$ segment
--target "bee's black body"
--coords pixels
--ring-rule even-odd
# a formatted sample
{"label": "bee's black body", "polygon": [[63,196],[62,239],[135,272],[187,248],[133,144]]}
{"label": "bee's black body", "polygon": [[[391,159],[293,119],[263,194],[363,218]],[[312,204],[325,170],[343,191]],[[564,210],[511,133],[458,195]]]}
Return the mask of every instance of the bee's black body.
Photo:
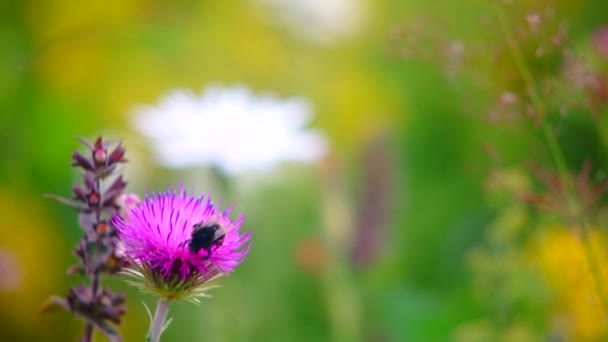
{"label": "bee's black body", "polygon": [[206,223],[206,224],[198,223],[193,228],[192,236],[188,243],[188,248],[190,252],[196,254],[203,248],[207,253],[207,259],[211,254],[211,248],[214,246],[221,246],[225,236],[225,231],[218,223]]}

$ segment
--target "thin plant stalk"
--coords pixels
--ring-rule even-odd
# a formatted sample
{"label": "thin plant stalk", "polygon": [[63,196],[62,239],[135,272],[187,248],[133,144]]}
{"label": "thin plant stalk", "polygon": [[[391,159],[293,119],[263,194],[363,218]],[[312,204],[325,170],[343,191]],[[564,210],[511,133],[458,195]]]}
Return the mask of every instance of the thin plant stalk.
{"label": "thin plant stalk", "polygon": [[352,216],[350,209],[345,203],[344,192],[340,182],[335,181],[336,174],[325,174],[326,190],[323,201],[324,217],[324,239],[328,247],[328,261],[323,272],[323,285],[328,303],[329,315],[332,340],[343,341],[362,341],[361,333],[360,302],[356,287],[352,280],[352,276],[346,257],[345,245],[348,240],[348,227],[353,225],[349,220]]}
{"label": "thin plant stalk", "polygon": [[[99,272],[95,271],[91,277],[91,292],[94,298],[96,298],[98,290],[100,286],[100,277]],[[86,321],[85,326],[84,335],[82,341],[85,342],[93,342],[93,334],[94,328],[92,322]],[[100,199],[98,206],[96,209],[95,216],[96,214],[95,220],[97,223],[101,222],[101,214],[102,208],[101,208],[103,201]],[[100,179],[96,179],[96,186],[101,192],[101,183]]]}
{"label": "thin plant stalk", "polygon": [[165,299],[160,298],[158,302],[150,327],[148,335],[147,341],[152,342],[159,342],[162,333],[165,327],[165,323],[169,309],[170,301]]}
{"label": "thin plant stalk", "polygon": [[598,290],[601,303],[604,308],[608,308],[608,300],[605,294],[601,289],[604,289],[601,277],[600,278],[601,271],[599,266],[599,262],[598,258],[594,252],[589,229],[584,221],[581,216],[579,222],[581,229],[582,240],[584,241],[583,245],[585,254],[587,258],[592,275],[598,275],[593,277],[595,285]]}
{"label": "thin plant stalk", "polygon": [[[85,325],[84,335],[82,341],[85,342],[91,342],[93,339],[93,332],[94,330],[93,325],[91,322],[87,321]],[[98,272],[94,272],[93,276],[92,277],[92,283],[91,287],[93,296],[97,297],[97,293],[99,288],[100,282],[100,278]]]}
{"label": "thin plant stalk", "polygon": [[85,325],[84,335],[82,341],[84,342],[88,342],[92,341],[93,331],[93,326],[91,323],[87,322]]}
{"label": "thin plant stalk", "polygon": [[604,291],[605,287],[600,271],[598,259],[592,247],[590,232],[585,221],[582,211],[576,208],[577,196],[566,166],[565,159],[554,132],[551,126],[544,119],[546,113],[546,109],[533,78],[532,74],[524,58],[519,45],[512,32],[505,14],[499,4],[495,4],[496,14],[498,20],[517,68],[528,88],[531,101],[534,109],[542,121],[542,132],[550,153],[557,169],[561,181],[565,188],[569,203],[569,207],[572,208],[576,215],[585,254],[602,308],[603,308],[605,321],[608,323],[608,299]]}

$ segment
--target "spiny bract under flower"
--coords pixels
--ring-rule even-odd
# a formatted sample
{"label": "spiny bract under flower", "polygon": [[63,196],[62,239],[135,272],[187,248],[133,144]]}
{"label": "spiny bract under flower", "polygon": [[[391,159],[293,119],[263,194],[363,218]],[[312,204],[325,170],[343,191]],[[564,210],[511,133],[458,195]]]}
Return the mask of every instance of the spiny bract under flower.
{"label": "spiny bract under flower", "polygon": [[[132,270],[128,274],[139,276],[144,279],[148,288],[166,298],[175,299],[192,295],[204,295],[199,288],[219,275],[228,275],[241,263],[249,251],[251,233],[240,234],[240,228],[244,219],[244,215],[233,221],[229,220],[230,209],[220,213],[214,206],[210,198],[189,196],[181,186],[179,192],[172,191],[148,196],[131,209],[124,218],[115,215],[114,221],[119,235],[124,245],[124,253],[140,267],[140,271]],[[201,249],[194,253],[189,249],[189,243],[192,238],[193,227],[200,223],[214,223],[220,225],[226,231],[222,242],[214,245],[209,251]]]}

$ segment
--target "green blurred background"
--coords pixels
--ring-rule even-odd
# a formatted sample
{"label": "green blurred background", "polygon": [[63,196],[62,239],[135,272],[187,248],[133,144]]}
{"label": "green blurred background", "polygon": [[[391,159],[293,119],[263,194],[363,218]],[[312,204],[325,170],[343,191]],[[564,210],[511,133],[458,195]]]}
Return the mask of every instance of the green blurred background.
{"label": "green blurred background", "polygon": [[[4,1],[0,3],[0,138],[3,160],[0,172],[0,341],[76,341],[82,334],[83,324],[66,313],[39,314],[38,309],[45,299],[85,280],[64,273],[77,260],[71,252],[82,234],[74,212],[42,197],[45,192],[67,196],[78,175],[69,167],[71,150],[81,149],[74,136],[124,139],[130,163],[125,166],[130,192],[162,190],[183,180],[204,194],[209,190],[247,215],[244,229],[254,231],[252,253],[233,275],[201,305],[175,304],[170,314],[175,320],[162,338],[167,341],[602,341],[608,330],[578,237],[555,215],[538,213],[516,197],[539,187],[529,168],[530,161],[548,169],[553,168],[538,127],[524,113],[513,120],[490,120],[485,113],[504,89],[525,89],[517,77],[491,1],[336,0],[330,1],[279,0],[171,1],[120,0],[98,1]],[[324,160],[308,165],[290,163],[244,180],[209,169],[170,170],[157,164],[148,143],[131,126],[131,111],[139,104],[153,105],[166,93],[179,87],[197,91],[214,82],[227,85],[244,84],[255,92],[271,91],[281,98],[302,97],[311,102],[315,116],[312,126],[327,136],[331,148]],[[607,127],[602,108],[593,116],[582,109],[561,117],[551,104],[562,100],[555,92],[546,101],[570,170],[578,173],[583,160],[591,160],[598,180],[604,177]],[[527,11],[551,9],[568,23],[569,47],[585,56],[592,54],[592,34],[608,20],[608,5],[603,1],[513,1],[501,5],[515,29],[525,24]],[[126,341],[143,341],[149,321],[141,301],[154,305],[154,298],[136,292],[120,279],[104,279],[104,285],[128,293],[128,312],[120,329]],[[439,48],[443,41],[478,45],[477,59],[469,59],[456,80],[445,69],[459,59]],[[561,60],[536,58],[528,40],[521,43],[534,75],[559,79]],[[606,222],[600,204],[591,221],[602,273],[608,279],[602,222]],[[416,58],[407,57],[403,46],[417,33],[421,41],[412,49]],[[597,73],[608,70],[606,59],[594,59]],[[504,58],[484,58],[499,50]],[[401,30],[415,21],[415,31]],[[227,131],[225,139],[238,140]]]}

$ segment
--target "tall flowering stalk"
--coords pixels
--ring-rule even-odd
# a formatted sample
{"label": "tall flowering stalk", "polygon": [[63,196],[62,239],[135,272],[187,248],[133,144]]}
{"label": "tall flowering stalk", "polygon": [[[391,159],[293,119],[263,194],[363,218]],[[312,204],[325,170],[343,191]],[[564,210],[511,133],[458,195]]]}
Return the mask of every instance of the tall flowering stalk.
{"label": "tall flowering stalk", "polygon": [[140,280],[130,283],[143,290],[157,295],[159,299],[147,338],[148,341],[158,342],[163,331],[167,324],[166,319],[171,302],[182,299],[198,303],[198,297],[209,297],[208,290],[218,287],[219,277],[230,275],[249,253],[251,233],[240,233],[244,215],[233,221],[229,217],[231,209],[221,212],[213,204],[210,198],[189,196],[181,185],[179,191],[169,191],[149,196],[139,203],[132,203],[123,217],[116,215],[112,221],[124,245],[124,253],[131,261],[133,266],[124,272]]}
{"label": "tall flowering stalk", "polygon": [[[400,42],[394,51],[408,58],[430,59],[443,65],[449,80],[454,81],[457,76],[466,74],[468,83],[458,82],[459,86],[469,83],[483,92],[470,92],[476,99],[469,98],[468,111],[475,110],[474,104],[485,94],[491,95],[490,106],[483,105],[484,117],[489,124],[501,123],[508,130],[516,128],[522,119],[528,130],[530,122],[537,128],[553,166],[534,168],[548,170],[538,179],[545,187],[543,194],[525,194],[519,189],[512,194],[559,217],[578,234],[586,264],[578,266],[589,272],[598,300],[598,304],[608,322],[608,294],[606,290],[607,279],[602,271],[602,252],[594,242],[594,220],[600,217],[597,210],[607,189],[607,181],[596,181],[601,172],[593,175],[590,163],[582,162],[580,175],[574,175],[568,162],[574,155],[560,136],[571,128],[572,122],[564,118],[570,115],[577,119],[579,114],[587,112],[595,128],[601,121],[600,114],[608,110],[608,77],[605,66],[608,55],[608,31],[604,28],[596,29],[588,46],[572,43],[569,31],[569,20],[558,13],[559,6],[553,1],[533,1],[524,5],[511,1],[490,1],[488,9],[492,11],[480,16],[480,23],[489,28],[483,33],[493,40],[457,40],[445,34],[446,30],[435,24],[409,25],[395,29],[394,37]],[[481,267],[475,267],[488,275],[494,272],[494,265],[483,256],[475,258]],[[512,175],[513,188],[526,188],[526,192],[532,192],[524,184],[528,178],[515,176],[512,169],[502,175]],[[510,207],[504,216],[522,217],[518,204]],[[587,304],[579,291],[574,291],[582,306],[596,306],[595,300]],[[509,258],[504,249],[494,244],[496,255]],[[498,163],[496,150],[490,145],[488,151]],[[506,310],[501,302],[501,321]],[[584,150],[584,159],[589,159],[590,151]],[[590,324],[580,320],[575,325]],[[496,297],[496,289],[492,289],[492,295]]]}
{"label": "tall flowering stalk", "polygon": [[120,335],[113,325],[121,323],[121,317],[126,311],[124,306],[125,298],[122,294],[116,294],[101,286],[101,275],[115,275],[129,263],[118,251],[119,243],[116,231],[110,218],[121,210],[128,198],[123,194],[126,184],[118,169],[118,164],[126,162],[124,149],[120,143],[113,142],[104,143],[100,136],[94,143],[79,138],[89,149],[88,156],[77,152],[72,153],[73,166],[83,172],[83,185],[73,185],[73,198],[65,198],[53,195],[46,196],[78,211],[78,220],[84,233],[75,250],[80,261],[68,270],[68,274],[73,275],[77,274],[85,276],[89,279],[89,284],[69,289],[65,298],[56,296],[50,298],[42,311],[47,311],[56,308],[62,308],[85,321],[85,329],[81,342],[92,342],[93,330],[97,329],[111,341],[123,341]]}
{"label": "tall flowering stalk", "polygon": [[[542,130],[543,136],[558,173],[565,197],[565,202],[569,210],[575,213],[574,218],[582,240],[586,256],[596,289],[597,294],[605,316],[606,322],[608,322],[608,298],[604,291],[605,287],[604,281],[599,270],[598,258],[592,247],[590,237],[590,229],[587,223],[588,219],[585,215],[584,211],[577,209],[572,210],[572,208],[580,208],[582,199],[567,169],[565,159],[554,131],[550,124],[545,120],[543,120],[547,113],[544,103],[540,95],[536,84],[532,74],[524,58],[517,40],[513,38],[513,33],[501,6],[496,4],[494,7],[496,11],[496,15],[518,70],[528,89],[532,107],[541,120]],[[605,189],[602,188],[597,195],[599,197],[601,193]]]}

